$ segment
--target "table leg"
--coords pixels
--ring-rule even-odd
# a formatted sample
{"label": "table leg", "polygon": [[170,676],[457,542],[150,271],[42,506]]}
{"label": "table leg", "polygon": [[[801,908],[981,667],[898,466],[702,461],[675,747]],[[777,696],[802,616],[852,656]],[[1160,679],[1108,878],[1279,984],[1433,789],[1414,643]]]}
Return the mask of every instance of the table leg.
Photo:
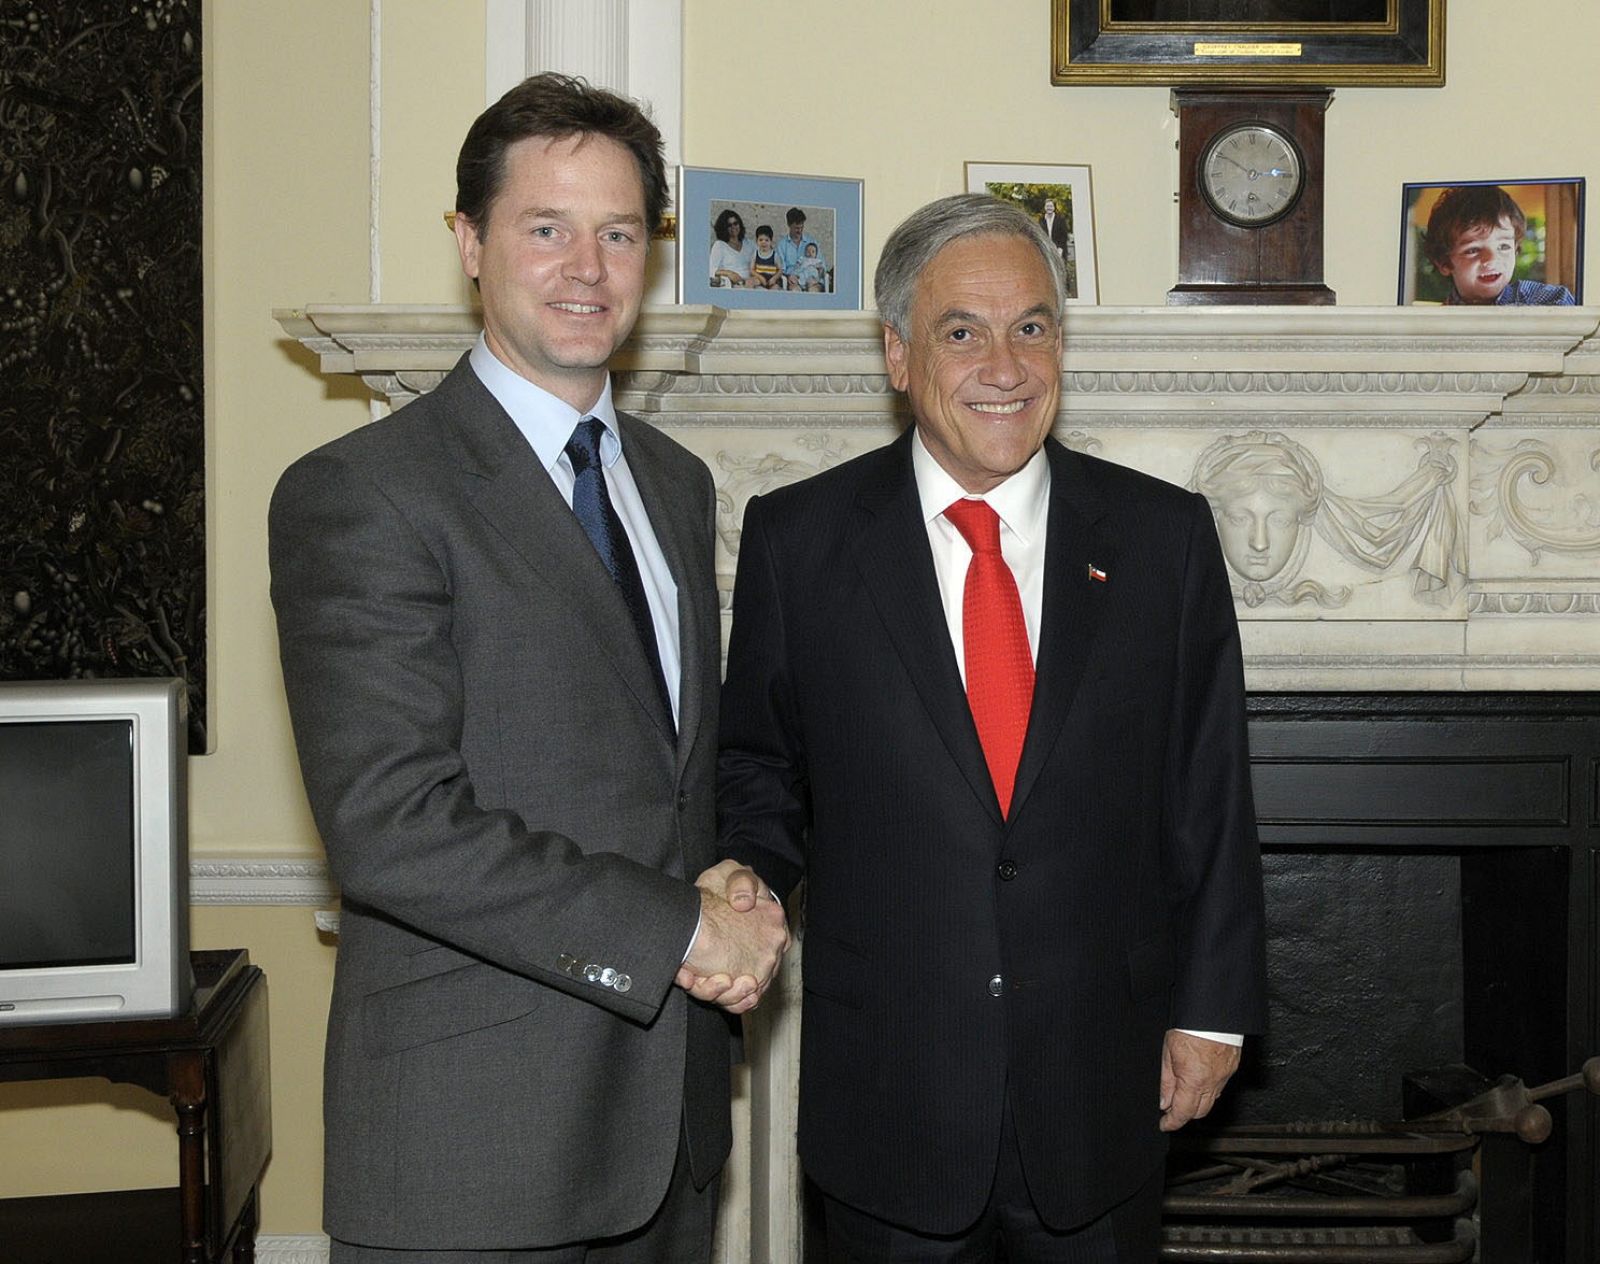
{"label": "table leg", "polygon": [[183,1264],[209,1264],[206,1243],[204,1208],[205,1184],[205,1134],[207,1101],[203,1058],[196,1056],[173,1057],[169,1082],[172,1087],[170,1098],[177,1115]]}

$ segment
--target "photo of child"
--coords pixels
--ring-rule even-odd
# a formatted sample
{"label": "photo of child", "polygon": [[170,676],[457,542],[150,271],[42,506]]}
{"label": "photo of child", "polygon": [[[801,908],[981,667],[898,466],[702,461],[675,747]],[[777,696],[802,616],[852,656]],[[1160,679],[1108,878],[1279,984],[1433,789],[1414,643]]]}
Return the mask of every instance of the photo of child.
{"label": "photo of child", "polygon": [[797,266],[796,273],[799,288],[808,289],[822,289],[826,287],[828,276],[826,263],[820,255],[817,242],[806,242],[803,255]]}
{"label": "photo of child", "polygon": [[1573,305],[1581,295],[1583,180],[1536,182],[1478,182],[1449,185],[1405,185],[1400,303],[1480,306]]}
{"label": "photo of child", "polygon": [[782,288],[782,268],[775,251],[773,228],[769,225],[763,224],[758,227],[756,234],[756,249],[751,268],[751,283],[761,288]]}

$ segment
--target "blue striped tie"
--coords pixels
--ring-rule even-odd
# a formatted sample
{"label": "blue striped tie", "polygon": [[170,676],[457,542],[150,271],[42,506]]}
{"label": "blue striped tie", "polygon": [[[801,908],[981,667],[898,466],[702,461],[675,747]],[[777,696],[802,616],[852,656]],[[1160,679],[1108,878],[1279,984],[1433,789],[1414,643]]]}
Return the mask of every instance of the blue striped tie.
{"label": "blue striped tie", "polygon": [[624,526],[610,499],[600,459],[600,443],[605,424],[590,416],[580,421],[565,449],[574,470],[572,510],[619,589],[628,608],[658,688],[667,722],[671,727],[673,713],[661,663],[654,625],[637,563]]}

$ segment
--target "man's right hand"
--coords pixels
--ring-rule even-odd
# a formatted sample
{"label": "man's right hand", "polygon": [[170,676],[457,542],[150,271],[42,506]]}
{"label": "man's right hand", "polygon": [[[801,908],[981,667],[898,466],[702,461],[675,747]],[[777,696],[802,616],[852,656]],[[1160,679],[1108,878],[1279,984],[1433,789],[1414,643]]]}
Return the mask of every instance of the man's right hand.
{"label": "man's right hand", "polygon": [[748,871],[726,861],[703,874],[698,881],[702,906],[699,934],[678,975],[678,983],[698,999],[715,1003],[733,1013],[743,1013],[757,1005],[769,986],[791,941],[782,904]]}

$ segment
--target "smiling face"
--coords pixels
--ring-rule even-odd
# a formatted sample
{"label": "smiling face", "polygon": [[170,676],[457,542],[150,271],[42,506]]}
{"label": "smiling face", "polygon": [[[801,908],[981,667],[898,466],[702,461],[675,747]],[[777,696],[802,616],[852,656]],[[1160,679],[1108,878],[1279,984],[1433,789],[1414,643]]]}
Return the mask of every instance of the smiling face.
{"label": "smiling face", "polygon": [[479,282],[486,340],[493,353],[513,370],[583,412],[593,404],[603,388],[609,359],[633,328],[642,302],[648,241],[641,178],[634,157],[619,143],[598,135],[561,138],[533,137],[514,143],[505,154],[505,180],[482,225],[456,218],[456,232],[463,270]]}
{"label": "smiling face", "polygon": [[1516,264],[1518,244],[1515,229],[1509,221],[1502,217],[1495,226],[1477,225],[1470,227],[1458,236],[1446,262],[1437,265],[1441,274],[1451,278],[1459,296],[1466,303],[1493,304],[1511,279]]}
{"label": "smiling face", "polygon": [[1040,447],[1055,418],[1060,388],[1061,331],[1052,276],[1034,244],[1020,236],[983,234],[958,239],[940,250],[918,279],[909,317],[909,336],[903,340],[891,327],[885,327],[885,353],[891,384],[908,395],[921,437],[930,454],[968,493],[986,493],[1022,467]]}

